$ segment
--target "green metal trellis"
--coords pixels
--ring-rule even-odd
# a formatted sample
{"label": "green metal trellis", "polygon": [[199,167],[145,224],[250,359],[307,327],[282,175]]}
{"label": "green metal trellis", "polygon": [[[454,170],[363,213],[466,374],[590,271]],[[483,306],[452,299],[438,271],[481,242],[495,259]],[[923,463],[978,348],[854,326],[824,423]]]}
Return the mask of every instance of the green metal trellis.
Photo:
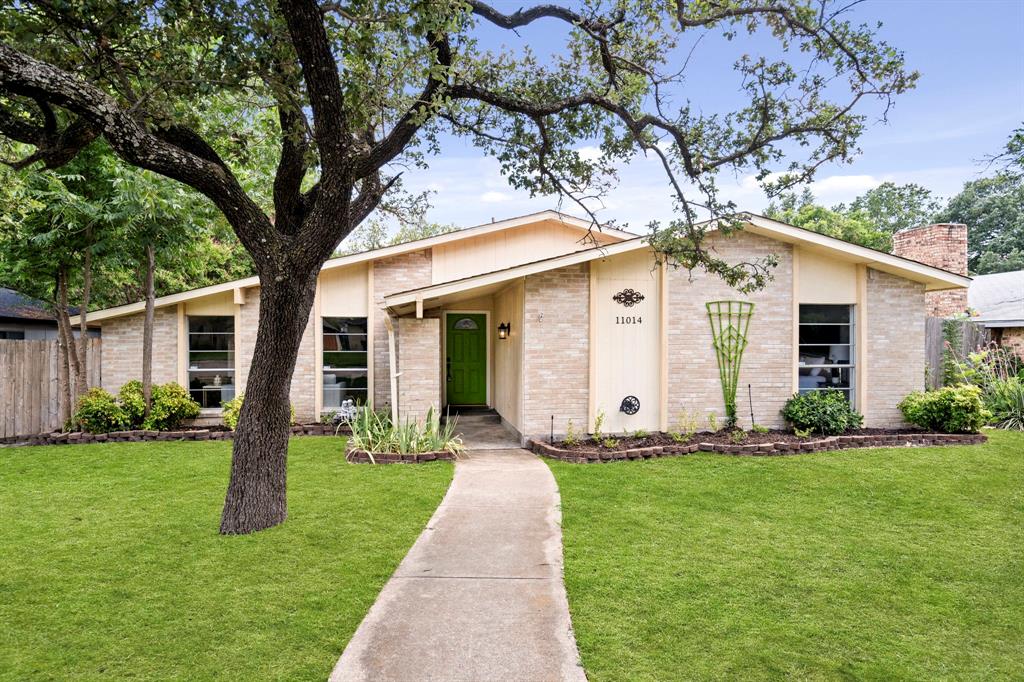
{"label": "green metal trellis", "polygon": [[740,366],[743,353],[748,343],[747,334],[754,307],[753,303],[738,301],[713,301],[706,303],[720,375],[728,425],[733,427],[737,421],[736,396]]}

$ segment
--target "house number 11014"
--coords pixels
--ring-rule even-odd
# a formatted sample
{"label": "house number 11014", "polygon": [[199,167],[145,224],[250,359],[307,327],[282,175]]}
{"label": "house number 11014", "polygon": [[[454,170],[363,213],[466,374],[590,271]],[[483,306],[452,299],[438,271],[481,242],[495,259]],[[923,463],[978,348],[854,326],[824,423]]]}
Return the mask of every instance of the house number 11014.
{"label": "house number 11014", "polygon": [[616,316],[616,324],[642,324],[642,316]]}

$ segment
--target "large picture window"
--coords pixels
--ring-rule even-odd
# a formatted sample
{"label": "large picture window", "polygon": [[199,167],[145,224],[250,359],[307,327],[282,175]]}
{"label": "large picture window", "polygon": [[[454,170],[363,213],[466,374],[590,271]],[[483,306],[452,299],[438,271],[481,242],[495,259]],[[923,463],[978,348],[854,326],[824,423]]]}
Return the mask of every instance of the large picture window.
{"label": "large picture window", "polygon": [[352,399],[357,405],[368,404],[368,331],[366,318],[342,317],[322,317],[323,335],[323,411],[333,411],[340,407],[345,399]]}
{"label": "large picture window", "polygon": [[799,392],[804,393],[815,390],[835,389],[843,391],[852,405],[854,400],[854,384],[856,357],[854,341],[854,308],[848,305],[801,304],[799,315]]}
{"label": "large picture window", "polygon": [[230,316],[189,316],[188,321],[188,383],[190,395],[204,408],[219,408],[223,402],[231,400],[235,393],[234,352],[234,318]]}

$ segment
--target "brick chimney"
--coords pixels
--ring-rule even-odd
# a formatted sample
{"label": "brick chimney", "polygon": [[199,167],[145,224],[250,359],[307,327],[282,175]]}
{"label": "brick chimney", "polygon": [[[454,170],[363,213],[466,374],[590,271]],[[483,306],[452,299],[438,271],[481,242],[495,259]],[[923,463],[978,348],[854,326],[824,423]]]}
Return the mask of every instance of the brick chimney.
{"label": "brick chimney", "polygon": [[[967,226],[963,224],[949,223],[940,223],[921,226],[898,232],[893,237],[893,254],[962,275],[967,276]],[[948,317],[967,311],[967,289],[953,289],[926,293],[927,315],[938,317]]]}

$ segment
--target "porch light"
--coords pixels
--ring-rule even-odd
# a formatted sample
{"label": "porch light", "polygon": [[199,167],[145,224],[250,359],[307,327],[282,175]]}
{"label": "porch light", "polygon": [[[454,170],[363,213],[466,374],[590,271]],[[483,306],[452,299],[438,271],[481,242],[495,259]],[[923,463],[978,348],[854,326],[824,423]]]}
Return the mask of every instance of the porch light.
{"label": "porch light", "polygon": [[503,340],[507,338],[510,332],[510,322],[505,322],[498,325],[498,338]]}

